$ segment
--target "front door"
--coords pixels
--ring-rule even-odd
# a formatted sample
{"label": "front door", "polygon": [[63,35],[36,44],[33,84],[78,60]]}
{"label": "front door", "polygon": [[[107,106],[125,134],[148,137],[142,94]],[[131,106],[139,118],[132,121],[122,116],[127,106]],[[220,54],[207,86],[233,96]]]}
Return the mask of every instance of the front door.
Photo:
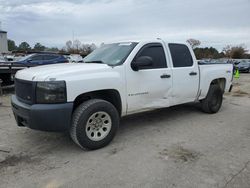
{"label": "front door", "polygon": [[126,70],[127,84],[127,114],[128,114],[169,106],[170,98],[171,94],[172,80],[172,74],[171,69],[167,67],[165,52],[163,47],[161,43],[152,43],[146,45],[141,48],[135,57],[133,61],[134,61],[139,57],[144,56],[148,56],[152,58],[153,62],[154,63],[150,66],[141,67],[139,71],[133,71],[130,65],[128,65]]}

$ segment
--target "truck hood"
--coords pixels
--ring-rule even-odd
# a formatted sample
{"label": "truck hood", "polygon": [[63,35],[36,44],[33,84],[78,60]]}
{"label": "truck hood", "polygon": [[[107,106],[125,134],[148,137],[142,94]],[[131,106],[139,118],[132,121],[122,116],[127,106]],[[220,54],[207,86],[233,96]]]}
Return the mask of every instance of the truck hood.
{"label": "truck hood", "polygon": [[82,63],[64,63],[60,64],[57,64],[40,66],[36,67],[28,68],[18,71],[15,76],[18,79],[33,81],[38,81],[59,80],[71,75],[93,73],[102,72],[106,70],[110,70],[112,68],[111,67],[105,64],[89,63],[90,64]]}

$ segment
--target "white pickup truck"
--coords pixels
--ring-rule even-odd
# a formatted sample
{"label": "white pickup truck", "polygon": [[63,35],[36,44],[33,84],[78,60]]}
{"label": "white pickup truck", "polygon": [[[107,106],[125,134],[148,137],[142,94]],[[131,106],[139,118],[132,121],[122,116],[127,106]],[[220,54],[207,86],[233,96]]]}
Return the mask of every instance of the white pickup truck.
{"label": "white pickup truck", "polygon": [[150,110],[191,102],[200,102],[202,111],[209,113],[216,113],[221,107],[224,92],[230,91],[232,87],[232,74],[233,68],[232,64],[206,64],[202,65],[198,64],[192,49],[187,44],[168,43],[160,39],[156,40],[114,43],[105,45],[97,49],[88,56],[84,58],[84,63],[66,64],[47,65],[18,71],[15,77],[15,87],[16,93],[12,97],[12,107],[18,126],[23,126],[38,130],[51,131],[69,131],[74,142],[83,148],[92,149],[97,149],[105,146],[112,140],[119,126],[120,118],[127,115]]}

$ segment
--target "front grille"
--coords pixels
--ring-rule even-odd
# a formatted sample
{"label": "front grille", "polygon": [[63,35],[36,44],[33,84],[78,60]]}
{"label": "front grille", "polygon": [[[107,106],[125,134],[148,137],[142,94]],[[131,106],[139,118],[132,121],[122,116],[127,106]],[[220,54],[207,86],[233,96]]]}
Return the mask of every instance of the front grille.
{"label": "front grille", "polygon": [[27,81],[23,80],[15,79],[15,91],[16,95],[18,98],[19,99],[26,103],[31,104],[33,100],[33,82],[31,81]]}

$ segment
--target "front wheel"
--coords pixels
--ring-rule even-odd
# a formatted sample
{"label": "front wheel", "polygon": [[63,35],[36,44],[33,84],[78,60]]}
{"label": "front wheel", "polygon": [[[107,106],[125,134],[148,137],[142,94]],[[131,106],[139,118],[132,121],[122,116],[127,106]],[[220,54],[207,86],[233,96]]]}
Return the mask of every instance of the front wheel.
{"label": "front wheel", "polygon": [[205,99],[201,100],[201,107],[204,112],[212,114],[213,113],[217,113],[221,107],[223,99],[223,91],[221,89],[218,85],[211,85],[209,89],[208,93]]}
{"label": "front wheel", "polygon": [[93,99],[83,103],[74,111],[72,121],[70,132],[71,137],[73,141],[81,147],[92,150],[97,149],[103,147],[107,145],[111,142],[114,137],[119,126],[119,115],[115,107],[110,103],[106,101],[98,99]]}

